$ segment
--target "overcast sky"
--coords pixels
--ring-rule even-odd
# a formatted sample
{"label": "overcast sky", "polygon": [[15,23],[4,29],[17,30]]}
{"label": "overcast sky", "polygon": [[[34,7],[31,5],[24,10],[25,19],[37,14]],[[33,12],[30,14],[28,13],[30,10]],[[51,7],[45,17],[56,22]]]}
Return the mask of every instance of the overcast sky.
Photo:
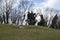
{"label": "overcast sky", "polygon": [[39,7],[46,8],[47,7],[56,9],[60,10],[60,0],[33,0],[35,4],[35,8],[41,8]]}

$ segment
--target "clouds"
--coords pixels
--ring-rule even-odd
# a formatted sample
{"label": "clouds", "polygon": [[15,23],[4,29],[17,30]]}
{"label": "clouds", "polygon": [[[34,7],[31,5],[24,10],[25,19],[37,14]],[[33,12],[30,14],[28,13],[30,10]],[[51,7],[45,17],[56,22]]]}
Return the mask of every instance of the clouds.
{"label": "clouds", "polygon": [[58,0],[47,0],[41,4],[43,7],[53,7],[57,1]]}
{"label": "clouds", "polygon": [[[50,8],[59,9],[60,11],[60,0],[26,0],[29,1],[35,1],[33,3],[36,5],[33,7],[39,9],[41,6],[41,8],[45,8],[49,7]],[[23,0],[15,0],[15,3],[14,3],[12,8],[14,8],[19,5],[19,2]]]}
{"label": "clouds", "polygon": [[48,7],[52,8],[56,7],[56,3],[57,4],[59,0],[47,0],[41,4],[43,7]]}
{"label": "clouds", "polygon": [[39,7],[46,8],[47,7],[56,9],[60,9],[60,0],[45,0],[39,3],[36,3],[37,6],[35,7]]}
{"label": "clouds", "polygon": [[60,11],[60,0],[57,0],[57,1],[54,6],[55,9],[59,9]]}
{"label": "clouds", "polygon": [[22,0],[15,0],[15,3],[14,3],[12,8],[14,8],[18,6],[20,1]]}

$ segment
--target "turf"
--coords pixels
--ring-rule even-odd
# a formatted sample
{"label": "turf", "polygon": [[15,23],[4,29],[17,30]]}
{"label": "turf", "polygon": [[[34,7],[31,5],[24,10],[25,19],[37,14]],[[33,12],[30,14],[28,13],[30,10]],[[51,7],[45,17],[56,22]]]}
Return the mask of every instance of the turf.
{"label": "turf", "polygon": [[0,24],[0,40],[60,40],[60,30],[56,29],[48,28],[49,27],[36,26],[24,26],[24,28],[15,28],[14,26],[5,24],[3,25],[4,24]]}

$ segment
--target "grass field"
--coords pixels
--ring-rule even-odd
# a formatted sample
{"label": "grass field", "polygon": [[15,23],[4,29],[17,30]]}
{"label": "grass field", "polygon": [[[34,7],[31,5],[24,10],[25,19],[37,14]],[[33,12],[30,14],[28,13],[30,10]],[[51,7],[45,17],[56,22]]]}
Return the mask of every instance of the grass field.
{"label": "grass field", "polygon": [[38,27],[34,26],[26,26],[23,28],[15,28],[14,26],[10,25],[3,24],[5,25],[0,25],[0,40],[60,40],[60,30],[56,29],[49,28],[45,27],[37,26]]}

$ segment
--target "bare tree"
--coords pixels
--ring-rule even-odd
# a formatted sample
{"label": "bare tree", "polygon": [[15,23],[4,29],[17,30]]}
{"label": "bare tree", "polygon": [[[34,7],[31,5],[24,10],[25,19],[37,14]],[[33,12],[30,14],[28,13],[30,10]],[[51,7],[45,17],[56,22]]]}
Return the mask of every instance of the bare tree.
{"label": "bare tree", "polygon": [[[13,6],[14,11],[15,9],[15,14],[17,14],[18,22],[18,24],[20,19],[20,24],[22,24],[25,16],[27,13],[26,12],[31,9],[34,4],[33,5],[33,1],[25,0],[20,0],[18,4],[17,2],[17,6],[14,8]],[[15,5],[15,4],[14,3],[14,5]]]}
{"label": "bare tree", "polygon": [[[8,24],[9,22],[8,23],[9,16],[12,10],[14,13],[16,13],[18,17],[18,21],[21,18],[21,21],[23,16],[28,10],[30,10],[32,7],[33,6],[33,2],[28,0],[0,0],[0,3],[1,5],[0,5],[0,14],[3,15],[3,18],[4,18],[4,23],[7,23]],[[16,3],[18,3],[17,6],[15,8],[13,8],[15,4],[16,5]],[[16,10],[14,11],[14,10]],[[11,16],[13,16],[11,15]],[[13,10],[12,9],[13,9]],[[19,16],[18,15],[19,15]]]}
{"label": "bare tree", "polygon": [[6,9],[5,13],[6,11],[6,22],[8,25],[9,22],[8,21],[10,12],[12,7],[15,0],[5,0],[5,4],[6,8],[5,11]]}

